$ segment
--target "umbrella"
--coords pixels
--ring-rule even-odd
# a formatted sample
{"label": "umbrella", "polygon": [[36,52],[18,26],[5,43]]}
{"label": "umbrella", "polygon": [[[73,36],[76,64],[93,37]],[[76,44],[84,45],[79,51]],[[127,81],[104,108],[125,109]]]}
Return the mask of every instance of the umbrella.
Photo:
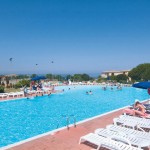
{"label": "umbrella", "polygon": [[150,82],[146,81],[145,82],[141,82],[133,84],[132,86],[137,88],[148,89],[147,91],[150,96]]}
{"label": "umbrella", "polygon": [[44,79],[46,79],[46,77],[45,76],[37,76],[31,79],[33,81]]}
{"label": "umbrella", "polygon": [[150,88],[150,82],[146,81],[145,82],[141,82],[133,84],[132,86],[138,88],[146,89]]}

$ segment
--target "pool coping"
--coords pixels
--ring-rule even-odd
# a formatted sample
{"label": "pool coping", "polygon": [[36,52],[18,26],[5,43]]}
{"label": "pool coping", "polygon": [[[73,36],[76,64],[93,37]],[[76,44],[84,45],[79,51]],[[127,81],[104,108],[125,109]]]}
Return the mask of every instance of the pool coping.
{"label": "pool coping", "polygon": [[[42,134],[37,135],[30,138],[28,138],[24,140],[11,144],[8,145],[0,148],[0,150],[5,150],[19,145],[23,144],[27,142],[29,142],[36,139],[43,137],[47,135],[53,135],[57,132],[65,129],[68,127],[64,126],[66,127],[62,127],[48,132],[46,132]],[[106,113],[103,113],[103,114],[92,117],[78,122],[76,124],[77,125],[90,121],[103,116],[108,115],[112,113],[116,112],[125,108],[129,107],[131,105],[126,105],[128,106],[123,107],[110,111]],[[149,100],[150,99],[147,99],[140,102],[145,102]],[[69,127],[73,127],[74,125],[74,124],[70,124]]]}

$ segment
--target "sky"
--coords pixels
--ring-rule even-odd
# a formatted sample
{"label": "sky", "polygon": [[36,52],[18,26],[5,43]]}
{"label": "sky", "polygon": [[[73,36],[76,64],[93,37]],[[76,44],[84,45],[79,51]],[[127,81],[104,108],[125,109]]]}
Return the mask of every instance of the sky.
{"label": "sky", "polygon": [[[40,74],[44,73],[61,74],[87,73],[88,74],[101,73],[102,71],[117,70],[126,70],[131,69],[142,63],[150,63],[150,0],[0,0],[0,74],[15,73],[23,73],[28,74],[33,73]],[[8,60],[12,57],[12,61]]]}

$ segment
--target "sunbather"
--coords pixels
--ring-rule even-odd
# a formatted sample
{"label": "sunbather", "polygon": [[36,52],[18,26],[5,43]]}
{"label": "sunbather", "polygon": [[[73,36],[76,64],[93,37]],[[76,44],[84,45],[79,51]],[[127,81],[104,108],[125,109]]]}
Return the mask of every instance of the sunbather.
{"label": "sunbather", "polygon": [[141,112],[141,111],[129,108],[126,109],[125,110],[124,108],[123,113],[125,113],[129,115],[139,116],[142,117],[146,118],[150,118],[150,115],[146,113]]}
{"label": "sunbather", "polygon": [[146,112],[146,113],[150,114],[150,104],[144,104],[137,100],[136,99],[135,104],[131,105],[131,108],[134,108],[136,103],[137,102],[138,102],[145,108]]}
{"label": "sunbather", "polygon": [[146,110],[144,106],[138,101],[136,102],[135,103],[133,108],[128,108],[123,110],[123,112],[127,114],[137,116],[135,115],[146,118],[150,118],[150,115],[146,113]]}
{"label": "sunbather", "polygon": [[147,112],[146,111],[145,107],[142,105],[144,104],[142,104],[138,101],[136,101],[134,105],[135,110],[137,110],[143,113]]}

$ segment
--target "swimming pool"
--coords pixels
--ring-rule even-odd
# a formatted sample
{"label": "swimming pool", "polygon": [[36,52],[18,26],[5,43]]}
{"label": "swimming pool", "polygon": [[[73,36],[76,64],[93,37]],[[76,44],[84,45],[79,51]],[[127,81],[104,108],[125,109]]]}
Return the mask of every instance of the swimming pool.
{"label": "swimming pool", "polygon": [[[146,90],[138,89],[130,87],[124,87],[121,91],[114,88],[112,91],[109,87],[105,92],[100,86],[67,86],[65,87],[57,87],[57,89],[64,89],[64,93],[54,94],[47,96],[37,97],[33,99],[25,99],[6,101],[0,102],[0,140],[0,147],[2,147],[40,134],[56,129],[59,123],[59,127],[62,127],[66,125],[66,120],[65,116],[69,116],[74,115],[77,121],[77,122],[85,119],[105,113],[134,103],[134,100],[137,99],[143,100],[148,99],[148,95]],[[91,90],[93,95],[87,95],[86,92]],[[69,123],[73,123],[73,118]]]}

